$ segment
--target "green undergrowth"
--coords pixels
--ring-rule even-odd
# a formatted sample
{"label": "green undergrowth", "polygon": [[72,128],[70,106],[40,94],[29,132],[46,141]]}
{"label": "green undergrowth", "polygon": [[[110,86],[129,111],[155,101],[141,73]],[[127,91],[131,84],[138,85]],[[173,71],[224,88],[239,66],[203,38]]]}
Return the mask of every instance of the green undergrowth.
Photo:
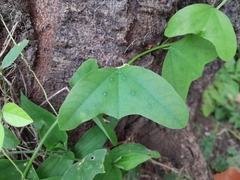
{"label": "green undergrowth", "polygon": [[229,133],[232,134],[233,139],[240,140],[239,132],[240,126],[240,86],[239,88],[240,80],[240,63],[239,54],[240,50],[239,47],[235,58],[225,64],[219,71],[216,75],[213,85],[210,85],[204,93],[203,97],[203,101],[202,110],[204,116],[214,119],[213,124],[215,124],[215,129],[208,136],[204,136],[201,145],[202,150],[204,155],[206,159],[209,163],[212,169],[216,172],[221,172],[225,170],[229,167],[235,167],[236,169],[240,169],[240,153],[239,149],[240,147],[236,147],[229,145],[226,149],[225,153],[216,155],[213,154],[216,146],[219,130],[224,129]]}

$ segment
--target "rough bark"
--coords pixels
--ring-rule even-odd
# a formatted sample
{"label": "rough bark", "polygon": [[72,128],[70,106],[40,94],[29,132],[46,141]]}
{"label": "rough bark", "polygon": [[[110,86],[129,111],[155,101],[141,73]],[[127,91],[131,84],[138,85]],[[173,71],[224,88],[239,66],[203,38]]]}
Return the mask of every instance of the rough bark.
{"label": "rough bark", "polygon": [[[177,10],[190,4],[199,2],[206,3],[206,1],[159,0],[109,0],[105,1],[95,0],[23,0],[17,2],[23,2],[27,8],[18,7],[20,12],[31,15],[26,17],[29,22],[29,27],[26,31],[31,35],[22,35],[19,38],[27,37],[30,41],[31,46],[25,54],[28,60],[32,62],[32,66],[49,95],[51,95],[63,88],[67,86],[70,78],[81,63],[90,58],[97,58],[98,62],[101,67],[113,67],[120,66],[128,61],[130,58],[143,51],[150,46],[156,46],[164,41],[163,32],[169,19]],[[189,173],[192,178],[199,180],[207,180],[213,178],[189,125],[184,130],[175,130],[167,129],[141,117],[137,116],[131,116],[122,120],[118,126],[117,130],[120,140],[125,140],[130,137],[134,137],[134,141],[142,143],[149,148],[158,150],[162,156],[169,158],[176,168],[183,168]],[[203,91],[212,79],[217,70],[221,67],[221,62],[217,61],[207,66],[202,78],[192,84],[187,101],[190,109],[190,121],[194,119],[195,113],[200,103]],[[165,51],[158,51],[147,55],[138,60],[136,64],[150,69],[159,74],[161,73],[161,67],[165,55]],[[224,11],[231,19],[235,27],[236,32],[239,38],[239,31],[239,6],[236,6],[238,0],[233,0],[225,5]],[[35,81],[28,81],[27,84],[31,92],[31,99],[39,104],[44,100],[41,90]],[[56,96],[52,101],[56,107],[60,106],[67,94],[67,91]],[[75,139],[79,137],[84,129],[87,125],[82,130],[78,129],[69,134]]]}

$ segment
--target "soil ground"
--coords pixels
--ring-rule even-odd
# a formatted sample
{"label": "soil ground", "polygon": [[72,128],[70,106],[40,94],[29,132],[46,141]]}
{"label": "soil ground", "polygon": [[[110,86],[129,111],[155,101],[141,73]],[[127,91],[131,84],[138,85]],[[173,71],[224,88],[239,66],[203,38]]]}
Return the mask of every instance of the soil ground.
{"label": "soil ground", "polygon": [[[197,139],[198,144],[200,145],[202,141],[204,136],[209,136],[212,132],[216,132],[216,140],[213,147],[212,156],[208,162],[209,166],[215,160],[217,156],[221,156],[223,159],[227,159],[228,155],[227,152],[228,148],[233,147],[240,153],[240,144],[239,140],[230,133],[226,128],[228,128],[233,129],[233,125],[226,121],[221,121],[222,124],[226,126],[227,127],[218,126],[213,117],[204,117],[200,110],[198,110],[198,113],[196,117],[193,122],[190,122],[190,123],[194,130],[194,133]],[[148,162],[142,165],[142,171],[141,180],[166,180],[163,178],[164,174],[171,173],[171,170],[152,163],[153,162]],[[183,168],[179,167],[173,167],[171,160],[165,157],[161,157],[161,159],[157,161],[160,162],[166,165],[175,169],[179,172],[183,172],[187,175],[187,171],[185,173]],[[234,131],[238,134],[240,134],[240,131],[236,130]],[[212,169],[213,174],[218,173]],[[186,177],[182,179],[189,179]]]}

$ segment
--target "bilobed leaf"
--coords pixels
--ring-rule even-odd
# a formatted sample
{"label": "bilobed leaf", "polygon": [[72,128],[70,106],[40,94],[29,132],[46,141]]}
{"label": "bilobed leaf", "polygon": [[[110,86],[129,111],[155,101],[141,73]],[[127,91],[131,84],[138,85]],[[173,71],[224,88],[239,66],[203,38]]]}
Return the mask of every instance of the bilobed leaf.
{"label": "bilobed leaf", "polygon": [[[3,180],[18,180],[22,179],[21,175],[16,169],[12,163],[7,159],[0,159],[0,179]],[[39,180],[39,179],[34,169],[34,168],[31,167],[27,175],[27,179],[32,180]],[[14,162],[21,171],[23,172],[26,167],[26,165],[28,161],[18,160],[20,161],[14,161]]]}
{"label": "bilobed leaf", "polygon": [[[75,155],[78,158],[82,158],[88,154],[89,154],[98,149],[102,148],[102,147],[105,143],[107,141],[107,137],[103,131],[97,126],[96,126],[94,127],[93,127],[86,132],[84,134],[76,144],[74,147]],[[118,120],[114,118],[110,117],[109,117],[106,119],[110,122],[109,124],[112,129],[113,129],[116,127]]]}
{"label": "bilobed leaf", "polygon": [[105,149],[99,149],[88,155],[83,158],[82,161],[76,163],[69,168],[63,176],[61,180],[68,180],[72,179],[83,180],[92,180],[95,176],[97,174],[106,172],[104,170],[104,164],[103,166],[105,156],[107,152],[107,150]]}
{"label": "bilobed leaf", "polygon": [[150,119],[157,123],[170,128],[177,129],[185,127],[188,121],[189,113],[188,115],[188,110],[184,102],[167,81],[158,75],[151,71],[140,67],[126,65],[119,68],[106,68],[94,70],[89,73],[81,79],[76,84],[68,95],[61,107],[59,112],[59,116],[58,120],[60,129],[65,130],[70,130],[76,127],[80,124],[93,118],[100,114],[105,114],[119,119],[125,116],[133,114],[138,114]]}
{"label": "bilobed leaf", "polygon": [[28,44],[28,40],[23,40],[23,41],[14,46],[8,53],[4,58],[2,62],[1,68],[3,69],[8,67],[9,66],[14,62],[21,52],[26,46]]}
{"label": "bilobed leaf", "polygon": [[86,61],[85,61],[77,70],[70,80],[70,86],[73,87],[77,82],[79,80],[91,71],[97,69],[98,69],[98,67],[97,60],[95,59],[90,59]]}
{"label": "bilobed leaf", "polygon": [[188,90],[191,82],[202,76],[202,74],[205,64],[210,62],[217,58],[217,54],[213,45],[208,41],[202,38],[197,36],[192,36],[190,35],[185,37],[179,41],[173,44],[169,49],[163,64],[162,76],[170,83],[179,94],[185,102],[187,96]]}
{"label": "bilobed leaf", "polygon": [[4,134],[6,134],[2,137],[4,137],[3,148],[13,148],[20,144],[19,138],[18,140],[15,135],[8,129],[5,127],[4,128]]}
{"label": "bilobed leaf", "polygon": [[211,6],[204,4],[195,4],[186,7],[180,10],[171,18],[165,31],[165,36],[170,37],[178,36],[192,33],[202,37],[210,41],[215,47],[219,57],[223,60],[231,60],[234,56],[236,52],[237,47],[236,36],[234,30],[230,21],[226,15],[217,9]]}
{"label": "bilobed leaf", "polygon": [[74,160],[73,161],[74,155],[73,153],[69,151],[65,154],[64,155],[63,153],[61,157],[51,156],[46,159],[38,168],[36,171],[40,179],[45,178],[46,178],[58,176],[62,176],[69,167],[73,164]]}
{"label": "bilobed leaf", "polygon": [[94,120],[94,121],[98,126],[104,133],[112,143],[115,147],[117,145],[118,141],[117,142],[117,137],[114,131],[109,125],[104,122],[102,115],[100,115],[92,119]]}
{"label": "bilobed leaf", "polygon": [[0,123],[0,150],[2,150],[2,148],[4,140],[4,135],[5,137],[3,125]]}
{"label": "bilobed leaf", "polygon": [[148,149],[144,146],[140,144],[128,143],[130,144],[124,144],[117,147],[110,151],[110,156],[114,164],[115,165],[120,168],[125,170],[129,170],[134,168],[140,164],[152,158],[160,158],[160,154],[156,151],[153,151]]}
{"label": "bilobed leaf", "polygon": [[3,116],[6,122],[7,122],[11,125],[17,127],[22,127],[27,125],[33,122],[33,121],[27,113],[21,108],[17,105],[13,103],[9,102],[10,103],[5,104],[2,110]]}
{"label": "bilobed leaf", "polygon": [[[22,107],[29,115],[34,121],[33,124],[34,126],[39,132],[40,139],[42,139],[47,131],[56,120],[56,118],[54,115],[42,108],[33,103],[29,100],[21,93],[21,103]],[[52,130],[51,132],[45,140],[44,142],[44,146],[48,149],[54,148],[57,144],[58,146],[60,141],[61,142],[66,146],[68,137],[66,132],[64,131],[59,130],[59,126],[55,126]]]}

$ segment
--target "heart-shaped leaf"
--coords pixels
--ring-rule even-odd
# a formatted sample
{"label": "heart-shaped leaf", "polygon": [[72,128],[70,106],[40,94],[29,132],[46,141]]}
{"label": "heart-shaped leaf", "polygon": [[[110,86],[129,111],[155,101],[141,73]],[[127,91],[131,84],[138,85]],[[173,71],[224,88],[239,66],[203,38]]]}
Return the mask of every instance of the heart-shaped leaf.
{"label": "heart-shaped leaf", "polygon": [[187,95],[189,87],[192,81],[196,80],[197,78],[201,77],[205,64],[210,62],[216,59],[217,55],[216,51],[213,45],[208,41],[202,38],[197,36],[192,36],[190,35],[185,37],[179,41],[170,46],[163,65],[162,75],[175,89],[180,95],[185,102]]}
{"label": "heart-shaped leaf", "polygon": [[68,180],[72,179],[72,180],[76,179],[81,180],[92,180],[96,175],[100,173],[104,173],[104,161],[107,150],[105,149],[99,149],[88,155],[83,158],[81,162],[78,162],[72,165],[66,172],[63,176],[61,180]]}
{"label": "heart-shaped leaf", "polygon": [[9,102],[10,103],[5,104],[2,110],[3,116],[6,122],[7,122],[11,125],[16,127],[20,127],[25,126],[33,122],[33,121],[27,113],[17,105]]}
{"label": "heart-shaped leaf", "polygon": [[119,119],[125,116],[133,114],[138,114],[150,119],[164,126],[175,129],[185,127],[187,123],[189,114],[188,113],[188,109],[185,104],[168,82],[158,75],[149,70],[139,67],[126,65],[120,68],[106,68],[94,70],[89,73],[77,82],[60,108],[58,120],[60,129],[65,130],[69,130],[75,128],[80,124],[93,118],[100,114],[105,114]]}
{"label": "heart-shaped leaf", "polygon": [[216,9],[211,6],[204,4],[194,4],[196,5],[191,5],[184,8],[178,11],[170,20],[164,34],[168,37],[171,37],[183,35],[191,33],[196,34],[208,40],[213,43],[219,56],[223,60],[230,60],[235,56],[237,46],[236,37],[234,30],[230,21],[226,15],[217,9]]}
{"label": "heart-shaped leaf", "polygon": [[13,47],[5,57],[2,62],[1,68],[3,69],[11,65],[16,59],[24,48],[28,44],[28,40],[23,40],[23,41]]}

